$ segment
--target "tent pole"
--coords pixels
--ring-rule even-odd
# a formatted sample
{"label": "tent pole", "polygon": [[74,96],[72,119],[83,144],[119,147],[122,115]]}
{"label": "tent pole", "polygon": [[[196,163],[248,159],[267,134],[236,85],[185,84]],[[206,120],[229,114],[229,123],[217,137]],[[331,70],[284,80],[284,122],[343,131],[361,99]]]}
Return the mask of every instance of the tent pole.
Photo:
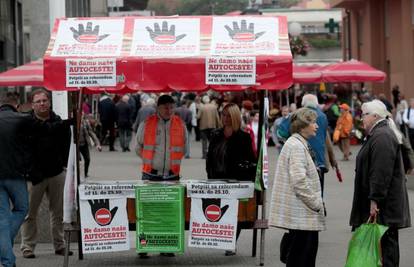
{"label": "tent pole", "polygon": [[[75,138],[76,146],[76,157],[77,185],[81,184],[80,183],[80,163],[79,165],[80,157],[79,142],[80,130],[82,115],[82,108],[83,88],[79,88],[81,89],[77,92],[76,92],[75,96],[77,96],[77,104],[74,106],[73,113],[76,114],[75,121],[76,121],[75,128],[76,136],[75,134],[76,140]],[[79,193],[76,187],[77,203],[77,211],[78,233],[78,250],[79,260],[83,260],[82,240],[81,229],[80,212]]]}
{"label": "tent pole", "polygon": [[[266,190],[264,187],[263,180],[261,180],[262,187],[261,196],[262,205],[261,206],[261,216],[260,239],[260,259],[259,257],[260,266],[264,266],[265,238],[265,228],[262,223],[266,220]],[[262,136],[266,134],[266,125],[267,125],[265,120],[267,119],[265,115],[265,97],[268,97],[268,91],[266,90],[264,91],[260,91],[260,97],[261,97],[260,101],[260,105],[259,126],[260,124],[259,132],[259,136],[258,145],[259,149],[262,145],[266,145],[265,144],[261,144],[262,139],[263,140]],[[263,174],[263,167],[262,165],[261,171],[262,172],[261,177]],[[264,128],[265,132],[261,132]],[[262,164],[263,164],[263,158],[262,160]]]}

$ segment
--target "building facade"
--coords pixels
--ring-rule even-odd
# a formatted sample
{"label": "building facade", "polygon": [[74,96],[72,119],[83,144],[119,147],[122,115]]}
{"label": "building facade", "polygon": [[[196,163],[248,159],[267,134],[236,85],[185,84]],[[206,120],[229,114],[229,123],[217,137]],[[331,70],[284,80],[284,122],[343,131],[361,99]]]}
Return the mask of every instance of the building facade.
{"label": "building facade", "polygon": [[8,68],[22,64],[24,61],[24,48],[23,41],[24,43],[23,32],[23,21],[22,0],[0,0],[0,72],[8,69]]}
{"label": "building facade", "polygon": [[343,55],[344,59],[355,58],[364,61],[381,70],[387,73],[387,81],[383,84],[372,84],[373,94],[384,93],[390,98],[391,96],[391,88],[395,85],[399,85],[400,91],[404,94],[406,98],[414,98],[414,90],[410,87],[414,85],[414,0],[330,0],[333,7],[343,8],[344,21],[343,26],[344,35],[343,42],[345,48]]}

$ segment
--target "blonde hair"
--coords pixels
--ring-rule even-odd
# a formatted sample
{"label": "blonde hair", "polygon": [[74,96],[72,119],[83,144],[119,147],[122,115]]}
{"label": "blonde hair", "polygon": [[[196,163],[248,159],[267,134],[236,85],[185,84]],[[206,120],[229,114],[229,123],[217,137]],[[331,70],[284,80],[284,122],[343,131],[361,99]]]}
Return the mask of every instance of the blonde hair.
{"label": "blonde hair", "polygon": [[225,105],[222,111],[222,113],[226,110],[231,118],[232,126],[233,131],[235,132],[239,130],[241,126],[241,112],[239,108],[236,104],[232,103],[230,103]]}
{"label": "blonde hair", "polygon": [[290,120],[291,120],[290,129],[291,134],[296,133],[298,133],[303,129],[310,125],[311,123],[315,123],[317,118],[317,113],[311,109],[305,107],[299,109],[293,113]]}

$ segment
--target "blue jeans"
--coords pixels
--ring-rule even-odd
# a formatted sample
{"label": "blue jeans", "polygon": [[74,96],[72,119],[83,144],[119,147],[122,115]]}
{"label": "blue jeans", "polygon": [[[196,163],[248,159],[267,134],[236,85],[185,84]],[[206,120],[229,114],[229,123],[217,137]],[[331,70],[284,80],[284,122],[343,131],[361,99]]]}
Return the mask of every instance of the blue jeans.
{"label": "blue jeans", "polygon": [[[14,239],[28,211],[29,204],[27,186],[26,181],[22,178],[17,178],[15,179],[0,179],[0,262],[5,267],[12,267],[15,263],[15,256],[13,252],[13,247]],[[9,206],[11,202],[12,206]]]}

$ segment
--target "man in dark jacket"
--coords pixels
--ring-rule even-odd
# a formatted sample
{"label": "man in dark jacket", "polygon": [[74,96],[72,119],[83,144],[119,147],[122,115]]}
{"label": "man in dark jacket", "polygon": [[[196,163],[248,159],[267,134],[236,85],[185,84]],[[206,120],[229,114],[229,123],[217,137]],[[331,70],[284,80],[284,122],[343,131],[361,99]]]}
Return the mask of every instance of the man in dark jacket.
{"label": "man in dark jacket", "polygon": [[390,227],[381,238],[381,247],[384,267],[398,266],[399,258],[398,229],[411,226],[410,213],[406,183],[401,155],[402,134],[387,119],[390,115],[385,106],[380,100],[373,100],[362,105],[362,116],[363,126],[367,134],[366,140],[358,154],[356,160],[356,166],[354,194],[352,209],[350,219],[350,225],[355,228],[366,222],[370,218],[376,218],[378,223],[385,225]]}
{"label": "man in dark jacket", "polygon": [[15,256],[13,252],[13,247],[14,239],[27,213],[29,206],[27,188],[25,178],[27,177],[29,166],[27,165],[30,160],[28,156],[29,152],[28,148],[29,142],[28,138],[31,127],[28,127],[30,123],[30,116],[18,113],[17,110],[17,97],[10,93],[6,95],[2,95],[0,101],[0,138],[1,142],[0,151],[0,261],[3,266],[13,266],[15,263]]}
{"label": "man in dark jacket", "polygon": [[[186,101],[183,101],[179,107],[175,108],[174,113],[182,119],[186,126],[188,134],[188,136],[190,136],[192,127],[191,121],[192,123],[192,114],[188,107],[186,105]],[[187,150],[185,153],[185,158],[190,158],[190,138],[187,138],[187,145],[186,143]]]}
{"label": "man in dark jacket", "polygon": [[118,126],[120,144],[123,152],[130,151],[129,145],[131,140],[132,131],[132,127],[131,118],[132,108],[129,103],[129,97],[128,95],[124,95],[121,99],[116,105],[117,121],[117,128]]}
{"label": "man in dark jacket", "polygon": [[[49,201],[49,207],[51,215],[50,219],[51,223],[54,249],[56,255],[64,255],[63,222],[63,191],[65,179],[65,171],[70,143],[70,130],[68,126],[55,129],[41,135],[36,139],[34,153],[34,165],[35,173],[38,173],[42,179],[41,183],[34,185],[29,185],[29,199],[30,203],[29,210],[21,229],[22,241],[21,248],[24,258],[35,258],[34,250],[37,240],[37,216],[40,204],[45,193]],[[62,121],[60,117],[54,113],[51,109],[50,97],[47,91],[39,89],[33,92],[31,96],[32,107],[33,109],[32,115],[34,120],[42,122],[54,123],[58,123]]]}
{"label": "man in dark jacket", "polygon": [[100,99],[99,103],[98,104],[98,111],[101,124],[101,144],[103,144],[106,136],[109,131],[109,150],[111,151],[115,151],[114,145],[115,139],[115,123],[117,115],[116,114],[116,110],[115,105],[113,101],[108,95],[104,94]]}

